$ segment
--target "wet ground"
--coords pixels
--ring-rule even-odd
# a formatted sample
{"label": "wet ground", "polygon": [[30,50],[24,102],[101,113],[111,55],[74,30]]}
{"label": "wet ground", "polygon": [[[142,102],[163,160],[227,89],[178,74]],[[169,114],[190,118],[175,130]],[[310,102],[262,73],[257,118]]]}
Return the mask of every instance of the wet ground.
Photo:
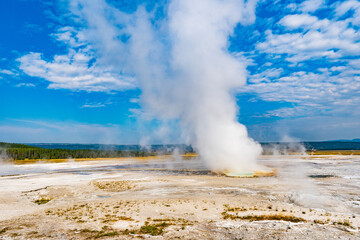
{"label": "wet ground", "polygon": [[139,238],[170,239],[354,239],[360,238],[358,230],[360,223],[360,156],[327,155],[323,156],[263,156],[259,163],[278,170],[277,175],[272,177],[246,178],[230,178],[212,173],[196,158],[185,160],[168,158],[156,159],[124,159],[93,161],[72,161],[60,163],[41,163],[20,165],[4,164],[0,166],[0,239],[135,239]]}

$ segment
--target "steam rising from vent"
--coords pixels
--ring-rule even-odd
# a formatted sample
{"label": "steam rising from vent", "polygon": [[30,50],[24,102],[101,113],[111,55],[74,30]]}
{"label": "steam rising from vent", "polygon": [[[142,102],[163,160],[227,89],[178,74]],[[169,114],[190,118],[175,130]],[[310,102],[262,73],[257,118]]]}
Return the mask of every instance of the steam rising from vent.
{"label": "steam rising from vent", "polygon": [[160,17],[154,12],[148,12],[141,6],[134,14],[126,14],[103,1],[72,0],[72,12],[87,21],[87,30],[82,33],[89,39],[99,55],[102,62],[110,63],[113,68],[119,68],[125,74],[133,74],[142,91],[141,102],[145,115],[164,120],[178,119],[182,129],[184,139],[194,147],[210,168],[215,170],[252,171],[256,168],[256,159],[261,152],[261,146],[248,137],[246,127],[237,121],[237,107],[233,90],[242,86],[246,83],[246,73],[244,65],[235,58],[227,51],[228,45],[228,39],[237,24],[246,24],[254,21],[255,1],[230,0],[226,1],[218,0],[204,0],[200,1],[186,0],[171,0],[165,11],[165,16]]}

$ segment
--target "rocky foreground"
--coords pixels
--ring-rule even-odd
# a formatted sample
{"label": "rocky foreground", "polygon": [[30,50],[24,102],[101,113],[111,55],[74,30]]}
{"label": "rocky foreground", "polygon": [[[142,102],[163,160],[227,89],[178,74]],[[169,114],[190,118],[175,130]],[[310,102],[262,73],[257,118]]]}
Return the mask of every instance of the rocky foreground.
{"label": "rocky foreground", "polygon": [[37,165],[31,165],[32,169],[49,169],[40,172],[28,171],[24,174],[0,177],[0,239],[185,239],[359,239],[360,213],[360,193],[359,176],[353,174],[359,174],[360,157],[351,156],[343,157],[335,156],[285,156],[262,158],[262,163],[278,169],[278,175],[273,177],[245,178],[231,178],[212,174],[207,171],[182,171],[180,166],[189,164],[182,162],[177,168],[162,160],[162,169],[154,168],[151,161],[136,168],[131,168],[131,163],[125,168],[118,167],[125,163],[117,161],[100,161]]}

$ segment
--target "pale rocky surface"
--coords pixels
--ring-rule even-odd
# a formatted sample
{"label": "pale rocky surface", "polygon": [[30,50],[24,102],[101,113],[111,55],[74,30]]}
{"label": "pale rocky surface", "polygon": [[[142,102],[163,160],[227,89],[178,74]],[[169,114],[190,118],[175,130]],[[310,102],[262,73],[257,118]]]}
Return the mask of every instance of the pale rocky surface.
{"label": "pale rocky surface", "polygon": [[189,239],[360,239],[360,160],[360,156],[266,156],[259,160],[261,164],[278,170],[277,176],[253,178],[231,178],[212,174],[201,166],[197,160],[174,161],[165,159],[144,161],[134,160],[113,160],[55,163],[43,163],[27,165],[12,165],[0,166],[0,235],[0,239]]}

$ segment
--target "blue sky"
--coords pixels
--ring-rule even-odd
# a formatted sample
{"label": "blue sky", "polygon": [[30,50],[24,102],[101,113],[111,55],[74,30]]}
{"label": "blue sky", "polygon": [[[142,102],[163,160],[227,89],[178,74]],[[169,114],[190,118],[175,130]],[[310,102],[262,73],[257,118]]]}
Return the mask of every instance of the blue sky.
{"label": "blue sky", "polygon": [[[179,143],[180,135],[176,121],[168,121],[164,124],[156,120],[140,119],[137,113],[140,109],[139,98],[141,94],[136,77],[112,66],[113,59],[108,61],[100,56],[89,27],[82,19],[81,10],[76,8],[73,1],[12,0],[0,2],[0,111],[0,141],[17,142],[61,142],[130,144],[142,142],[157,143]],[[233,90],[239,107],[238,120],[248,127],[250,136],[259,141],[276,141],[288,136],[302,140],[323,140],[360,138],[360,1],[335,1],[314,0],[310,1],[257,1],[255,11],[255,22],[237,26],[228,41],[228,51],[247,65],[247,85]],[[140,1],[106,1],[108,5],[127,14],[135,12],[139,6],[145,6],[146,11],[153,13],[154,20],[166,17],[167,1]],[[111,38],[106,51],[116,52],[115,56],[122,61],[123,50],[111,45]],[[112,21],[112,16],[107,16],[104,28]],[[127,36],[120,35],[121,41],[126,41]]]}

